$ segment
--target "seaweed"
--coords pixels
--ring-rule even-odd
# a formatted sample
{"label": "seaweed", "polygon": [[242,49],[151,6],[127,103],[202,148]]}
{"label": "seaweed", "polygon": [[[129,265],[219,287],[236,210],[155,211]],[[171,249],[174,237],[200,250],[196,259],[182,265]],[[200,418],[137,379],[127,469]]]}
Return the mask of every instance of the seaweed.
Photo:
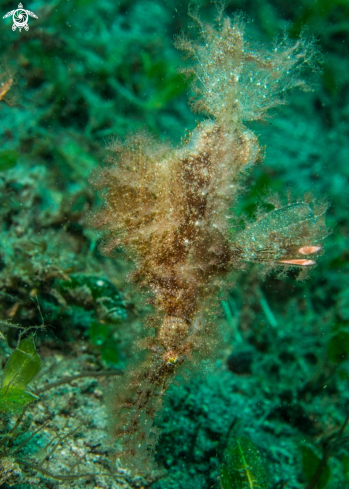
{"label": "seaweed", "polygon": [[267,480],[263,464],[257,447],[246,437],[237,437],[229,442],[226,452],[226,462],[221,467],[221,485],[222,489],[267,489]]}

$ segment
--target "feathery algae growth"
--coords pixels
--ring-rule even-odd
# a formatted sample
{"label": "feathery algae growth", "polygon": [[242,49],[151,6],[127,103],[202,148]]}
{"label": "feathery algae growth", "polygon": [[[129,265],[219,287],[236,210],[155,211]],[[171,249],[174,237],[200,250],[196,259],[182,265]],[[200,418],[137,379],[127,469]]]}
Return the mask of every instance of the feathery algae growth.
{"label": "feathery algae growth", "polygon": [[264,119],[269,110],[285,103],[285,92],[294,87],[307,88],[299,77],[306,66],[316,70],[316,55],[312,43],[300,39],[294,45],[287,39],[269,49],[251,44],[246,38],[244,19],[238,15],[231,20],[220,11],[215,25],[205,24],[195,17],[202,39],[196,43],[180,36],[176,45],[195,60],[187,72],[191,77],[195,96],[192,103],[194,110],[206,114],[208,119],[198,124],[188,140],[178,147],[156,141],[145,133],[135,134],[123,143],[118,141],[112,142],[109,165],[97,170],[91,181],[101,192],[105,206],[91,218],[94,226],[103,232],[102,250],[109,255],[116,247],[123,250],[136,265],[130,279],[151,294],[150,300],[156,311],[146,325],[155,333],[147,339],[145,360],[126,374],[113,401],[114,421],[114,434],[122,446],[119,453],[123,465],[138,471],[146,471],[158,436],[152,425],[169,383],[181,364],[208,355],[214,341],[215,326],[213,305],[218,292],[226,287],[229,273],[243,268],[245,261],[261,263],[268,270],[273,268],[304,267],[315,263],[314,257],[322,250],[322,241],[326,234],[324,219],[326,204],[311,203],[310,196],[282,207],[277,198],[273,199],[274,211],[258,217],[254,223],[247,223],[243,232],[231,233],[232,208],[241,190],[241,183],[246,172],[261,157],[257,136],[244,126],[244,122]]}

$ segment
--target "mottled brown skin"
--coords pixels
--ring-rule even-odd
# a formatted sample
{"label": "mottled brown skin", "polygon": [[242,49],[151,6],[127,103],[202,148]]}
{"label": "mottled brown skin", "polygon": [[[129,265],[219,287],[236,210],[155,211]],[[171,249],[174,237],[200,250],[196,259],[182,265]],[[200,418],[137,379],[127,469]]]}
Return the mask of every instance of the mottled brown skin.
{"label": "mottled brown skin", "polygon": [[195,107],[211,117],[199,124],[187,141],[177,148],[156,142],[148,135],[136,134],[123,144],[116,141],[110,147],[109,165],[97,171],[90,180],[101,192],[106,205],[92,217],[93,225],[102,231],[104,238],[102,249],[108,255],[115,247],[122,248],[135,263],[135,270],[130,277],[133,282],[151,293],[151,302],[157,312],[153,321],[154,335],[148,339],[146,359],[127,373],[112,402],[114,436],[123,445],[118,453],[123,465],[137,472],[147,472],[158,434],[152,427],[154,417],[160,408],[163,396],[177,369],[196,352],[206,355],[214,342],[213,335],[215,325],[212,303],[218,292],[226,287],[229,273],[242,268],[245,261],[263,263],[268,268],[290,266],[279,260],[307,259],[298,249],[313,246],[324,238],[324,231],[317,232],[317,221],[325,210],[313,211],[304,203],[282,208],[275,202],[275,209],[283,213],[287,226],[279,217],[273,230],[268,217],[259,216],[254,226],[247,224],[245,231],[234,236],[230,231],[231,209],[241,189],[241,182],[246,171],[261,157],[257,137],[243,125],[243,121],[261,119],[269,109],[283,103],[279,92],[300,84],[299,80],[292,80],[302,62],[310,58],[309,52],[299,53],[304,44],[299,42],[293,47],[285,42],[279,51],[251,51],[244,35],[244,23],[238,15],[232,22],[221,14],[218,20],[218,28],[200,23],[204,42],[200,44],[182,39],[178,42],[179,47],[196,56],[198,62],[191,70],[197,95]]}
{"label": "mottled brown skin", "polygon": [[17,76],[15,72],[9,67],[5,61],[0,59],[0,100],[5,102],[11,106],[16,104],[15,98],[13,94],[14,89],[13,88],[16,84],[16,80]]}

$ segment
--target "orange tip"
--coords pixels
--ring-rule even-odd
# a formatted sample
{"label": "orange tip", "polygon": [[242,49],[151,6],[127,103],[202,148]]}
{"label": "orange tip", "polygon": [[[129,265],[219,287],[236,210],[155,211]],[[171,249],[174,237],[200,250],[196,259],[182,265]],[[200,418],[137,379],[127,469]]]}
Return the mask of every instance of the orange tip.
{"label": "orange tip", "polygon": [[3,83],[0,87],[0,101],[4,97],[11,87],[14,80],[10,79],[9,80]]}
{"label": "orange tip", "polygon": [[302,259],[294,259],[292,260],[280,260],[277,262],[281,263],[293,265],[305,266],[314,265],[316,264],[316,262],[312,260]]}
{"label": "orange tip", "polygon": [[303,247],[302,247],[298,250],[300,254],[306,255],[315,253],[321,250],[321,247],[319,246],[305,246]]}

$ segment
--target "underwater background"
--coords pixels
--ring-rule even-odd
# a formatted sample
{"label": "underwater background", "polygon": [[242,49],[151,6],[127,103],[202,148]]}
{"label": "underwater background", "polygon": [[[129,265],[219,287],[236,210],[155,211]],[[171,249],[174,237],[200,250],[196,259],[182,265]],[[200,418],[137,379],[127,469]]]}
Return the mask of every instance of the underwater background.
{"label": "underwater background", "polygon": [[[249,17],[248,32],[258,42],[270,44],[286,30],[293,40],[304,30],[307,37],[314,36],[325,59],[312,92],[293,91],[287,104],[265,122],[249,124],[264,147],[265,161],[250,171],[236,212],[252,219],[266,191],[285,193],[289,187],[296,197],[312,190],[314,197],[330,200],[326,221],[331,233],[325,242],[325,251],[306,281],[297,281],[293,271],[283,280],[272,274],[261,280],[256,265],[237,273],[216,319],[221,332],[221,342],[211,357],[169,389],[165,406],[155,421],[161,432],[156,454],[157,468],[141,479],[122,470],[112,457],[114,441],[108,436],[108,395],[118,389],[118,380],[137,355],[134,340],[143,334],[142,319],[153,310],[126,279],[132,265],[121,256],[106,258],[98,250],[100,238],[87,222],[88,212],[102,205],[89,180],[92,170],[104,161],[110,136],[122,137],[144,128],[160,139],[178,143],[200,118],[188,108],[189,82],[177,71],[183,62],[173,43],[175,35],[189,27],[188,2],[165,1],[59,0],[55,2],[32,1],[23,5],[39,18],[29,18],[29,31],[12,31],[12,18],[0,19],[1,83],[12,77],[15,83],[0,103],[0,320],[0,356],[3,373],[0,403],[0,484],[4,489],[38,487],[193,489],[225,488],[314,489],[349,488],[349,440],[346,425],[349,414],[349,93],[349,2],[345,0],[275,0],[227,1],[226,13],[243,12]],[[198,15],[209,22],[216,16],[216,6],[203,0]],[[16,379],[11,401],[4,402],[8,377]],[[1,17],[18,6],[12,1],[0,1]],[[20,331],[28,341],[18,349]]]}

